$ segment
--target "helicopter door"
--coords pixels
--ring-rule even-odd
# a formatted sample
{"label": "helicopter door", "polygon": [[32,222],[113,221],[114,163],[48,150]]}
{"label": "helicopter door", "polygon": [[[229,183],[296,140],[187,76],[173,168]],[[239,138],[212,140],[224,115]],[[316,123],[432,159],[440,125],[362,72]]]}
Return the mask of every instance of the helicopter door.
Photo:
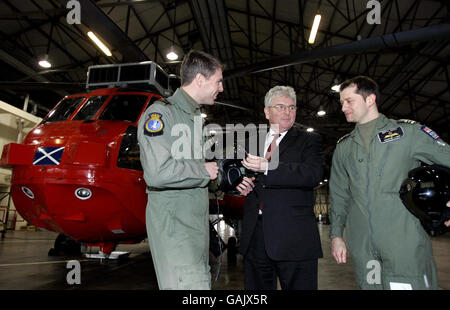
{"label": "helicopter door", "polygon": [[[117,162],[117,166],[120,168],[130,169],[132,170],[143,171],[140,161],[140,149],[138,144],[137,135],[137,127],[133,125],[129,125],[122,139]],[[139,108],[133,109],[133,117],[135,117],[137,121],[144,107],[146,100],[144,100]],[[154,102],[160,98],[154,96],[150,98],[149,103],[147,107],[154,103]],[[101,114],[108,113],[105,108],[105,111]],[[137,97],[136,95],[132,95],[133,97]],[[123,98],[123,95],[119,96]],[[102,118],[102,116],[99,117]]]}

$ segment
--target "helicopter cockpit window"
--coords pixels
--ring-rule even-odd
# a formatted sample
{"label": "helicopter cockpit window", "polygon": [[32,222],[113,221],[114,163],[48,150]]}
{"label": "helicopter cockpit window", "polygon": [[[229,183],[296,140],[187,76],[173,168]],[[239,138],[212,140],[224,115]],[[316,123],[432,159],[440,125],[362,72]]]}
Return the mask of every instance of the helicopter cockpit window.
{"label": "helicopter cockpit window", "polygon": [[143,108],[148,98],[147,96],[143,95],[133,95],[121,94],[113,97],[104,110],[100,116],[98,120],[115,120],[135,122]]}
{"label": "helicopter cockpit window", "polygon": [[46,119],[42,122],[45,123],[55,122],[67,120],[69,118],[79,105],[85,98],[86,97],[76,97],[74,98],[70,98],[64,99],[52,113],[48,115]]}
{"label": "helicopter cockpit window", "polygon": [[101,107],[107,98],[107,96],[93,96],[88,99],[88,100],[78,112],[73,119],[74,120],[88,120],[92,119]]}

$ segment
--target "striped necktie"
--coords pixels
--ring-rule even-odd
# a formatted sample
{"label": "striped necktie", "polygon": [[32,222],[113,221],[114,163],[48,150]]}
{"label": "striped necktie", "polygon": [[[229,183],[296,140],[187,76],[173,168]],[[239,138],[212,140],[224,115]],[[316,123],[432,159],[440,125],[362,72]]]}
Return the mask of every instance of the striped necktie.
{"label": "striped necktie", "polygon": [[270,159],[277,146],[276,142],[280,135],[281,134],[275,133],[277,134],[273,134],[273,138],[272,141],[267,150],[265,157],[267,160],[271,160]]}

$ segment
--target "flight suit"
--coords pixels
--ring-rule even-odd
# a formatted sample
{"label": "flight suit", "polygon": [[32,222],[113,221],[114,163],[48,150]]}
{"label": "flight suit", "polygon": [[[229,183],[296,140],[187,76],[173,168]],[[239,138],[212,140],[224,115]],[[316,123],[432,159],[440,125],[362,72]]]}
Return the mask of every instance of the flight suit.
{"label": "flight suit", "polygon": [[138,140],[140,147],[140,158],[147,187],[148,200],[146,210],[146,224],[149,243],[160,289],[210,289],[211,285],[209,261],[209,216],[208,185],[210,177],[204,165],[204,160],[202,150],[203,141],[202,134],[202,119],[200,115],[200,106],[186,93],[180,87],[171,97],[157,101],[149,107],[139,121],[138,130]]}
{"label": "flight suit", "polygon": [[[354,264],[355,274],[359,287],[363,289],[394,289],[398,288],[417,289],[437,289],[436,267],[432,254],[431,243],[419,220],[408,211],[400,199],[399,192],[401,184],[407,177],[408,171],[421,165],[419,161],[429,164],[433,163],[450,166],[450,147],[435,133],[427,127],[410,120],[391,120],[380,114],[370,144],[370,153],[367,152],[357,129],[339,140],[333,156],[330,181],[331,221],[330,237],[343,237],[344,226],[346,230],[346,241]],[[377,277],[377,270],[381,271]]]}

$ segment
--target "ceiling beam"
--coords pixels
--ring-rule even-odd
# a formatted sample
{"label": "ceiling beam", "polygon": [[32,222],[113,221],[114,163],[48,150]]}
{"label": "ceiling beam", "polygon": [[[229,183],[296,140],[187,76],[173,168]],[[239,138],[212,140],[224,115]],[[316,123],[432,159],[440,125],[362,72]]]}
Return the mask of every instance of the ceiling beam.
{"label": "ceiling beam", "polygon": [[[123,62],[136,62],[149,60],[148,58],[139,48],[120,28],[117,24],[113,21],[91,0],[79,0],[81,13],[80,11],[81,22],[88,27],[110,45],[120,52],[123,57]],[[62,6],[66,7],[68,0],[59,0]]]}
{"label": "ceiling beam", "polygon": [[450,24],[446,24],[439,25],[416,29],[408,31],[385,35],[377,37],[341,44],[327,48],[313,49],[315,50],[301,52],[293,55],[278,57],[233,70],[229,70],[224,73],[224,78],[227,79],[249,74],[261,72],[303,63],[310,62],[335,56],[340,56],[354,54],[360,54],[372,50],[379,50],[395,48],[419,42],[442,39],[448,39],[450,36]]}

